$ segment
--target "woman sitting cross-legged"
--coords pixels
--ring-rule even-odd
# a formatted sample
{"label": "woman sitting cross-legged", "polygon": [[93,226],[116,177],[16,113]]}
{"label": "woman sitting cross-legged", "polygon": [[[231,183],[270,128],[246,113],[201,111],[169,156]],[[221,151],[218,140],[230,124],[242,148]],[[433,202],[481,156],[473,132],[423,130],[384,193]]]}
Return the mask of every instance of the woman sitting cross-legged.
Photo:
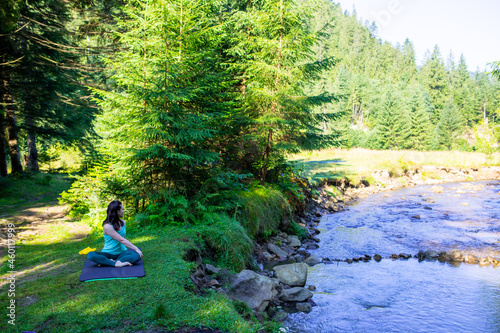
{"label": "woman sitting cross-legged", "polygon": [[124,215],[124,209],[121,202],[115,200],[108,205],[107,214],[107,218],[103,223],[104,247],[101,252],[96,251],[87,253],[87,259],[104,266],[122,267],[131,265],[140,260],[143,256],[141,250],[125,238],[126,230],[126,225],[125,221],[121,219]]}

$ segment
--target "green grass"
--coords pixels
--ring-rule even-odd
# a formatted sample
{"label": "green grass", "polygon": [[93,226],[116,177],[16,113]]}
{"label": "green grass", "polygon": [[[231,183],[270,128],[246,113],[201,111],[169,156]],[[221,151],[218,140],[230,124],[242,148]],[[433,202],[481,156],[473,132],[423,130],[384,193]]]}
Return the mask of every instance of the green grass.
{"label": "green grass", "polygon": [[[104,245],[101,232],[83,238],[75,236],[72,230],[84,222],[59,219],[45,221],[36,226],[43,226],[43,232],[26,236],[16,241],[15,264],[16,277],[15,290],[16,312],[16,326],[9,325],[5,316],[10,299],[5,284],[0,295],[0,307],[4,309],[4,318],[0,323],[0,332],[44,331],[53,333],[62,332],[134,332],[151,329],[172,330],[183,327],[208,327],[228,332],[256,332],[263,325],[244,320],[235,308],[234,303],[223,295],[211,291],[205,296],[197,296],[189,276],[195,264],[184,259],[185,253],[203,243],[203,229],[178,227],[146,228],[139,230],[134,222],[129,222],[128,239],[143,249],[146,277],[138,279],[110,280],[81,283],[78,279],[86,257],[77,253],[87,247],[100,249]],[[0,198],[2,213],[0,224],[4,229],[8,223],[15,223],[16,234],[29,229],[31,221],[20,222],[27,212],[57,208],[57,197],[60,192],[69,188],[72,181],[62,174],[53,174],[51,179],[46,181],[47,174],[42,173],[31,177],[2,180],[2,191]],[[5,283],[10,271],[5,250],[1,253],[0,282]],[[228,233],[237,227],[223,231],[217,241],[223,250],[230,247]],[[249,241],[241,244],[244,253],[249,245]]]}
{"label": "green grass", "polygon": [[346,177],[353,180],[360,176],[368,176],[375,170],[385,169],[393,173],[396,178],[401,176],[401,172],[407,169],[417,168],[423,165],[429,165],[468,168],[475,168],[483,166],[500,165],[500,153],[495,153],[491,157],[484,154],[475,152],[441,151],[431,151],[427,152],[413,151],[382,151],[363,149],[328,149],[319,151],[305,152],[291,157],[291,159],[300,163],[304,170],[304,176],[310,179],[312,183],[319,183],[322,179]]}
{"label": "green grass", "polygon": [[[153,326],[160,326],[170,330],[185,326],[195,327],[203,326],[221,329],[227,332],[251,332],[250,324],[243,320],[229,300],[221,295],[214,293],[204,297],[195,295],[189,277],[194,264],[183,260],[185,251],[195,247],[196,231],[182,228],[163,228],[159,230],[151,230],[138,232],[131,230],[129,239],[143,250],[146,273],[145,279],[97,281],[81,283],[78,279],[86,257],[77,253],[85,247],[102,248],[102,235],[94,235],[82,240],[66,240],[62,238],[57,242],[32,241],[18,246],[16,252],[15,270],[20,277],[16,282],[16,308],[17,324],[14,330],[3,320],[0,327],[1,332],[18,332],[25,330],[56,332],[132,332]],[[6,292],[1,295],[0,306],[5,309],[8,301]],[[8,268],[4,265],[1,278],[5,278]],[[23,306],[29,297],[36,302]]]}
{"label": "green grass", "polygon": [[11,214],[19,211],[24,208],[28,208],[48,206],[57,203],[57,198],[62,191],[69,189],[73,180],[65,174],[55,173],[48,173],[42,172],[37,174],[23,176],[18,178],[11,176],[4,178],[0,177],[0,208],[1,213],[0,218],[6,214]]}
{"label": "green grass", "polygon": [[252,239],[261,238],[266,239],[270,236],[277,233],[278,228],[282,222],[290,218],[292,213],[292,209],[283,194],[279,190],[268,187],[260,186],[254,186],[247,192],[242,192],[240,195],[242,199],[242,215],[240,219],[241,223],[249,235]]}

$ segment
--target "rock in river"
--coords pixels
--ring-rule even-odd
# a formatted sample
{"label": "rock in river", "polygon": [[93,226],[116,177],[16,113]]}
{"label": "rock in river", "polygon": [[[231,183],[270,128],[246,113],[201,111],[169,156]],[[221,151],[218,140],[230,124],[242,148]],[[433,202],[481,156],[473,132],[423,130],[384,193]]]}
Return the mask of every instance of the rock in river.
{"label": "rock in river", "polygon": [[283,265],[273,267],[279,281],[287,285],[292,286],[297,286],[301,287],[305,286],[307,278],[307,265],[303,263],[297,263],[293,264]]}
{"label": "rock in river", "polygon": [[281,293],[279,297],[280,300],[288,302],[303,302],[312,297],[313,293],[307,289],[305,288],[297,287],[296,287],[288,289],[284,289]]}

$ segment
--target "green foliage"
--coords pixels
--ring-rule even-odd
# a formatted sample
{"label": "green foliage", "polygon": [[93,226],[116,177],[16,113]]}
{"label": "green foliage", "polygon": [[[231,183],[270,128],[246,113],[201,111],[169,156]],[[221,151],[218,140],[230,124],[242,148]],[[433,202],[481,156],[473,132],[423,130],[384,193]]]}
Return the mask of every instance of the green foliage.
{"label": "green foliage", "polygon": [[306,197],[304,193],[307,187],[307,180],[298,176],[298,175],[302,170],[295,164],[289,162],[283,165],[278,171],[280,172],[276,184],[278,188],[286,198],[294,213],[300,215],[305,212],[306,204]]}
{"label": "green foliage", "polygon": [[392,161],[387,161],[381,165],[384,169],[388,170],[390,178],[398,178],[405,175],[417,172],[419,166],[414,162],[404,157],[399,157],[396,162]]}
{"label": "green foliage", "polygon": [[430,178],[431,179],[441,180],[443,178],[440,175],[434,172],[430,171],[422,171],[421,174],[424,181]]}
{"label": "green foliage", "polygon": [[147,197],[147,205],[145,210],[136,216],[136,220],[140,226],[155,225],[153,226],[182,225],[187,226],[191,224],[206,223],[212,223],[216,221],[220,218],[219,214],[229,214],[234,217],[239,211],[240,205],[238,197],[238,193],[246,188],[242,182],[249,175],[241,175],[229,172],[218,173],[213,177],[206,180],[196,194],[190,198],[185,195],[164,189]]}
{"label": "green foliage", "polygon": [[485,154],[487,159],[491,159],[493,152],[497,151],[498,141],[498,136],[495,135],[496,126],[491,126],[487,123],[485,124],[479,125],[474,128],[475,147],[476,151],[480,152]]}
{"label": "green foliage", "polygon": [[376,185],[377,183],[376,179],[375,178],[371,173],[370,175],[369,175],[365,177],[364,178],[365,181],[368,182],[369,185]]}
{"label": "green foliage", "polygon": [[130,181],[108,163],[101,164],[96,164],[87,174],[71,176],[75,179],[70,189],[61,193],[61,197],[58,201],[62,204],[68,204],[71,208],[70,215],[76,217],[82,217],[89,221],[89,225],[93,228],[99,228],[106,215],[107,204],[113,200],[121,200],[125,206],[129,209],[134,207],[133,202],[130,197],[129,189],[128,185]]}
{"label": "green foliage", "polygon": [[279,226],[283,224],[286,225],[291,218],[292,210],[287,200],[280,191],[271,187],[265,187],[256,185],[248,191],[241,193],[241,215],[239,219],[241,223],[245,228],[252,239],[259,238],[267,238],[277,232]]}
{"label": "green foliage", "polygon": [[308,230],[307,229],[302,227],[299,225],[294,221],[292,221],[289,225],[288,229],[286,231],[288,234],[295,235],[299,237],[299,239],[303,240],[303,239],[307,238],[308,234]]}
{"label": "green foliage", "polygon": [[253,313],[252,314],[252,309],[250,308],[246,302],[236,299],[232,301],[234,307],[237,312],[244,317],[251,317]]}
{"label": "green foliage", "polygon": [[119,27],[124,32],[119,34],[120,42],[129,46],[108,59],[115,87],[112,91],[96,90],[97,101],[103,112],[97,119],[96,129],[103,138],[103,150],[114,158],[128,175],[137,191],[146,196],[164,189],[180,193],[197,190],[210,169],[218,162],[219,156],[210,146],[226,111],[230,111],[226,102],[228,77],[220,67],[217,39],[212,37],[216,32],[212,22],[215,18],[211,2],[191,1],[187,2],[171,1],[156,1],[145,3],[136,0],[124,7],[125,18],[119,21]]}
{"label": "green foliage", "polygon": [[378,118],[377,128],[378,142],[379,147],[383,149],[402,149],[407,147],[411,128],[411,121],[408,116],[403,110],[400,103],[401,97],[397,92],[388,90],[385,95],[382,102],[380,114]]}
{"label": "green foliage", "polygon": [[224,267],[228,267],[236,271],[240,271],[245,268],[247,262],[253,249],[253,243],[243,226],[236,220],[226,215],[219,215],[219,219],[210,225],[206,225],[201,228],[201,234],[209,250],[215,254],[215,259],[216,263]]}
{"label": "green foliage", "polygon": [[307,81],[318,79],[321,71],[332,65],[331,59],[314,60],[312,49],[318,35],[306,24],[309,9],[289,0],[274,1],[270,0],[253,4],[234,15],[230,26],[233,34],[232,47],[229,51],[234,60],[230,69],[239,75],[243,83],[244,112],[251,115],[251,129],[255,149],[258,153],[253,164],[261,180],[261,186],[266,180],[267,172],[281,162],[283,156],[289,152],[297,152],[299,148],[313,149],[332,145],[335,136],[322,133],[316,126],[332,117],[332,114],[319,113],[313,112],[313,107],[332,101],[333,97],[325,93],[311,97],[304,93],[303,86]]}
{"label": "green foliage", "polygon": [[456,146],[460,135],[463,130],[463,122],[461,117],[456,106],[450,98],[447,102],[436,127],[436,138],[437,148],[449,150]]}
{"label": "green foliage", "polygon": [[490,64],[488,64],[492,67],[492,71],[491,74],[495,77],[500,81],[500,61],[495,61]]}

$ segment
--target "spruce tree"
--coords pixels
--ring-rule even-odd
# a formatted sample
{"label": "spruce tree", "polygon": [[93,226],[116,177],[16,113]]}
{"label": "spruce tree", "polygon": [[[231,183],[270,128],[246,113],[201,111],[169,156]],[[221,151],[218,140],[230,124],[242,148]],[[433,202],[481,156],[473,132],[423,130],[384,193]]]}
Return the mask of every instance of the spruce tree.
{"label": "spruce tree", "polygon": [[463,127],[463,121],[459,113],[458,109],[454,103],[451,97],[446,103],[441,115],[440,119],[436,127],[436,138],[437,148],[442,149],[450,150],[456,145],[457,141],[462,133]]}
{"label": "spruce tree", "polygon": [[409,148],[417,150],[425,150],[429,148],[431,135],[430,136],[431,125],[429,117],[432,113],[431,109],[430,98],[426,98],[427,92],[425,92],[418,86],[412,86],[406,104],[408,108],[411,121],[411,127],[409,139]]}
{"label": "spruce tree", "polygon": [[411,123],[407,113],[401,108],[401,94],[394,88],[386,92],[380,106],[380,111],[377,116],[377,139],[379,148],[384,149],[404,149],[408,147],[411,127]]}
{"label": "spruce tree", "polygon": [[[6,107],[7,124],[11,145],[17,146],[17,128],[25,136],[28,145],[27,168],[33,171],[38,171],[36,137],[43,137],[47,139],[79,140],[88,129],[91,119],[91,113],[86,104],[81,98],[85,93],[80,81],[81,74],[79,61],[82,49],[77,45],[78,40],[70,29],[69,23],[72,19],[71,5],[82,6],[86,1],[76,1],[72,3],[60,0],[33,0],[29,1],[15,2],[17,15],[12,15],[11,33],[0,33],[2,89],[4,97],[13,101],[12,108]],[[22,172],[22,167],[19,162],[19,147],[11,147],[12,172]]]}
{"label": "spruce tree", "polygon": [[118,34],[121,44],[128,46],[108,60],[115,87],[112,91],[96,90],[100,97],[99,104],[103,112],[97,119],[96,127],[103,139],[103,150],[112,157],[116,165],[128,170],[137,195],[149,195],[166,190],[170,193],[179,192],[188,193],[198,187],[219,157],[216,152],[211,151],[208,147],[223,119],[223,110],[227,107],[224,99],[226,78],[218,73],[218,55],[215,47],[218,41],[216,26],[212,21],[212,2],[192,0],[158,0],[149,2],[131,1],[124,9],[125,19],[119,21],[119,29],[124,32]]}
{"label": "spruce tree", "polygon": [[449,93],[447,81],[447,75],[443,60],[440,54],[439,47],[436,45],[433,51],[429,56],[420,73],[420,81],[428,90],[435,108],[435,112],[431,117],[431,121],[435,123],[439,120],[440,113],[443,109]]}
{"label": "spruce tree", "polygon": [[250,115],[254,123],[252,131],[255,137],[260,156],[255,163],[261,182],[265,183],[268,172],[283,163],[284,154],[296,152],[301,148],[311,149],[324,147],[336,143],[336,135],[325,135],[318,125],[332,117],[331,113],[314,112],[313,108],[333,99],[325,94],[318,96],[305,96],[303,86],[305,82],[317,80],[320,72],[331,64],[328,58],[315,62],[313,48],[317,35],[306,27],[307,9],[290,0],[266,0],[252,5],[237,17],[236,26],[240,26],[232,52],[236,60],[232,67],[233,71],[242,75],[241,80],[245,83],[244,98],[246,113]]}

